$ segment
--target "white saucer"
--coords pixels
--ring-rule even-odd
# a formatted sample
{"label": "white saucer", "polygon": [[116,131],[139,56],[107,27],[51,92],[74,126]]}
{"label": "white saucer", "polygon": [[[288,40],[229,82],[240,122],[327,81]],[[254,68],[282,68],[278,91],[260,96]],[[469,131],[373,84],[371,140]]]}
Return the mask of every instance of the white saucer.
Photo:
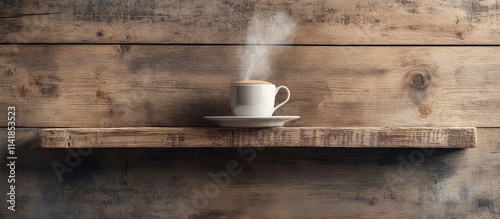
{"label": "white saucer", "polygon": [[300,118],[300,116],[205,116],[204,118],[208,120],[215,121],[219,126],[224,127],[233,127],[252,128],[275,127],[279,127],[283,126],[286,122],[294,120]]}

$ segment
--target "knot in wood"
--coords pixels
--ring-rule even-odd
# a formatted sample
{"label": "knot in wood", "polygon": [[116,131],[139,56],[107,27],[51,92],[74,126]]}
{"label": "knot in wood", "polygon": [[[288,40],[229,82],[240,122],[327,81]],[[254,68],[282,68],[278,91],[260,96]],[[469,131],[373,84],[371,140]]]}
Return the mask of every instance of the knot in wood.
{"label": "knot in wood", "polygon": [[427,86],[427,82],[424,76],[420,73],[415,73],[417,74],[413,74],[410,79],[410,86],[416,89],[421,90],[425,89]]}
{"label": "knot in wood", "polygon": [[431,78],[430,73],[425,71],[414,71],[410,73],[408,82],[409,86],[417,90],[424,90],[429,86],[429,82]]}

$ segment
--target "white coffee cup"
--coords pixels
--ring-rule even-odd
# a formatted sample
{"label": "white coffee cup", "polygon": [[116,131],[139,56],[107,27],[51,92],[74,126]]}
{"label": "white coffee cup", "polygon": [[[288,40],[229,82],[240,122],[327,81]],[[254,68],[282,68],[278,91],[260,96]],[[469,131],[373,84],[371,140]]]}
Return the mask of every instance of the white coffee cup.
{"label": "white coffee cup", "polygon": [[[231,107],[232,111],[235,116],[272,116],[275,110],[284,105],[290,98],[290,90],[285,86],[276,86],[270,82],[257,80],[245,80],[232,83],[231,85],[230,98]],[[275,97],[281,88],[287,91],[287,96],[286,100],[275,106]]]}

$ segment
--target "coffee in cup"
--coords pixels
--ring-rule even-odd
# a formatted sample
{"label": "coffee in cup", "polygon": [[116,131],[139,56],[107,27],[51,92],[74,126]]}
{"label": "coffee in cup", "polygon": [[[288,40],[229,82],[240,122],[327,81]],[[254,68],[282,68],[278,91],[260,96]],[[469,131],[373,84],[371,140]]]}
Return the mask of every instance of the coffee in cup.
{"label": "coffee in cup", "polygon": [[[238,81],[231,84],[230,97],[231,108],[234,115],[237,116],[272,116],[275,110],[284,105],[290,98],[290,90],[285,86],[276,86],[270,82],[258,80],[245,80],[241,81]],[[274,107],[275,97],[281,88],[287,91],[287,99]]]}

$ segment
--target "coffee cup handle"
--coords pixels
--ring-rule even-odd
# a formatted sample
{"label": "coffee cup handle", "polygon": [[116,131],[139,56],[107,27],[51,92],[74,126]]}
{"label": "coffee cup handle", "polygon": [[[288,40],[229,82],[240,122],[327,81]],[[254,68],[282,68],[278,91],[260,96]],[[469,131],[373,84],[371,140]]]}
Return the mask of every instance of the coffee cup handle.
{"label": "coffee cup handle", "polygon": [[287,98],[282,102],[276,106],[274,108],[273,112],[279,108],[280,107],[284,105],[290,98],[291,94],[290,95],[290,90],[285,86],[278,86],[276,90],[275,96],[276,95],[277,95],[280,89],[285,89],[287,92]]}

